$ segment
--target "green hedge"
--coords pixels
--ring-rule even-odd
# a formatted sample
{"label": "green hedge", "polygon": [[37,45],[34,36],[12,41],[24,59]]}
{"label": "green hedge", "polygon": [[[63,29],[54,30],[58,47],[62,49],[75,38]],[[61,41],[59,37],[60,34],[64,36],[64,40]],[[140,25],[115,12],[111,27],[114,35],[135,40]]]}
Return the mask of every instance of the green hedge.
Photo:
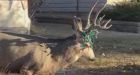
{"label": "green hedge", "polygon": [[107,9],[102,12],[102,14],[106,14],[106,18],[110,18],[114,20],[118,20],[129,21],[140,21],[140,2],[135,2],[137,1],[132,2],[128,2],[124,1],[124,2],[117,3],[117,4],[113,6],[112,5],[113,9]]}

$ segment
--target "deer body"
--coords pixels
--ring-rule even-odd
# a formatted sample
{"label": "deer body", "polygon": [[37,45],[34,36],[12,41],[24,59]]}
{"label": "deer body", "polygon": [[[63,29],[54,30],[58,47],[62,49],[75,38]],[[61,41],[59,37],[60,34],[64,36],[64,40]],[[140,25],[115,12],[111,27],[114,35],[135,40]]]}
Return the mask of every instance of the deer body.
{"label": "deer body", "polygon": [[19,72],[19,71],[21,68],[22,67],[27,65],[28,67],[28,65],[31,66],[35,64],[36,64],[36,66],[40,67],[44,62],[46,60],[50,50],[47,46],[43,45],[39,44],[41,43],[35,42],[34,41],[32,42],[29,40],[24,38],[12,36],[13,35],[9,35],[1,33],[0,34],[0,69],[4,71],[7,70],[15,72]]}
{"label": "deer body", "polygon": [[[43,63],[45,64],[43,68],[41,69],[39,73],[42,73],[42,71],[46,74],[51,75],[56,73],[57,71],[62,69],[65,68],[78,60],[82,55],[80,52],[80,49],[77,48],[79,47],[80,48],[78,43],[76,44],[75,41],[70,40],[66,41],[66,39],[62,44],[61,42],[61,46],[56,47],[56,49],[54,49],[54,52],[53,50],[49,59],[48,61],[47,59],[47,63]],[[94,54],[93,56],[92,54],[93,58],[92,56],[91,59],[94,59]],[[64,47],[62,48],[57,48],[59,47]],[[58,50],[60,52],[55,52]],[[74,42],[75,44],[73,44]],[[67,47],[66,45],[67,43]]]}
{"label": "deer body", "polygon": [[[93,50],[93,37],[95,37],[94,34],[93,30],[90,30],[94,27],[92,26],[96,26],[103,29],[107,29],[111,27],[111,25],[108,26],[108,25],[111,20],[110,20],[106,22],[102,22],[104,16],[98,19],[97,19],[99,14],[102,10],[104,7],[99,10],[95,16],[95,17],[93,20],[94,23],[92,24],[90,18],[91,20],[91,14],[93,10],[97,4],[98,0],[96,2],[89,13],[86,27],[85,28],[81,28],[83,27],[81,19],[82,18],[74,17],[74,20],[73,18],[74,23],[73,27],[74,35],[60,40],[55,47],[51,47],[47,42],[51,39],[46,40],[46,39],[42,41],[38,40],[37,40],[32,37],[29,39],[26,38],[31,36],[27,35],[17,35],[15,36],[14,34],[0,33],[0,70],[4,71],[15,72],[19,72],[23,75],[52,75],[56,73],[59,70],[66,67],[75,62],[81,57],[86,57],[91,60],[93,60],[95,57]],[[42,39],[44,38],[39,38]]]}
{"label": "deer body", "polygon": [[[80,43],[76,43],[78,42],[72,37],[67,38],[62,41],[60,45],[59,43],[56,47],[52,48],[48,47],[48,45],[43,43],[44,44],[38,43],[40,42],[34,41],[32,42],[31,40],[23,38],[15,37],[14,36],[2,33],[0,33],[1,36],[0,37],[1,38],[0,41],[0,69],[4,71],[15,72],[20,72],[23,74],[28,75],[41,74],[50,75],[54,74],[59,70],[66,67],[75,62],[82,56],[83,56],[81,50]],[[89,58],[94,59],[94,57],[95,57],[93,52],[92,49],[88,48],[91,50],[91,57]],[[5,37],[7,38],[2,38]]]}

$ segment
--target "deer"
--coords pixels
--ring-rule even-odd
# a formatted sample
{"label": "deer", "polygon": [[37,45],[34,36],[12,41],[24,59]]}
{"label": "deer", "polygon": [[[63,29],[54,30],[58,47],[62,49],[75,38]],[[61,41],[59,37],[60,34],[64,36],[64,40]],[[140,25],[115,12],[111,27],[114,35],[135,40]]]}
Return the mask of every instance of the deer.
{"label": "deer", "polygon": [[[111,27],[113,25],[109,25],[109,24],[111,20],[109,20],[105,22],[102,21],[104,16],[98,19],[98,16],[105,6],[104,6],[100,9],[99,10],[95,16],[95,17],[92,22],[91,19],[91,15],[96,6],[98,2],[98,0],[97,0],[90,11],[88,15],[87,21],[87,25],[84,27],[82,23],[82,19],[80,17],[76,17],[76,15],[73,19],[73,23],[74,23],[72,27],[73,31],[73,35],[69,36],[65,38],[57,39],[44,38],[36,36],[26,35],[13,33],[7,32],[1,32],[0,35],[0,69],[2,72],[6,72],[19,73],[22,75],[54,75],[60,70],[67,67],[72,64],[76,62],[79,58],[84,57],[90,60],[91,61],[93,61],[95,58],[93,43],[93,38],[96,36],[94,35],[89,35],[93,32],[97,32],[93,30],[92,31],[93,26],[99,27],[99,28],[103,29],[107,29]],[[58,43],[54,46],[50,45],[50,43]],[[90,36],[91,36],[93,37],[89,37]]]}

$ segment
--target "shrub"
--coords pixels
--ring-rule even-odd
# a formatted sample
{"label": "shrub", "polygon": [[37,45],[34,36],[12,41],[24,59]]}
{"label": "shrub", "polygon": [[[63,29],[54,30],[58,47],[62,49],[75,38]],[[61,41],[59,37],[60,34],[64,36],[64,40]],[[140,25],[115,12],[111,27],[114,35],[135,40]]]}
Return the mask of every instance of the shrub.
{"label": "shrub", "polygon": [[103,11],[103,14],[106,14],[107,17],[105,18],[113,18],[111,19],[116,20],[131,21],[140,21],[140,2],[134,1],[124,1],[122,2],[116,3],[116,5],[112,6],[114,8],[110,9],[107,9]]}

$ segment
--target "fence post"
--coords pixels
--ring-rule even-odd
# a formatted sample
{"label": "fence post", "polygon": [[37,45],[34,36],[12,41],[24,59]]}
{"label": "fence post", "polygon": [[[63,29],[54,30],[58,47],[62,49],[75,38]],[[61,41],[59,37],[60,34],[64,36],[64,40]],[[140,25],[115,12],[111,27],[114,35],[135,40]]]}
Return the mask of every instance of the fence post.
{"label": "fence post", "polygon": [[79,13],[79,0],[76,0],[76,16],[80,16]]}

